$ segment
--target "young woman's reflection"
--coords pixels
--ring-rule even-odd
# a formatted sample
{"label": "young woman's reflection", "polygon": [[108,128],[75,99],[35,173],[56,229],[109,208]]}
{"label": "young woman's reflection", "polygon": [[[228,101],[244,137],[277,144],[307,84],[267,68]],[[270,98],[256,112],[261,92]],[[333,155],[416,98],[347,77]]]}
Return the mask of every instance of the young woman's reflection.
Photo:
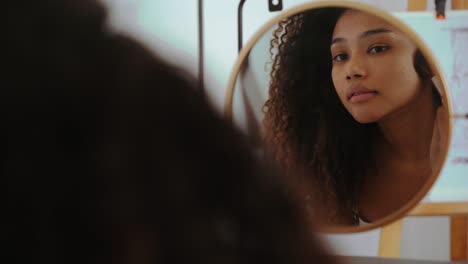
{"label": "young woman's reflection", "polygon": [[269,99],[265,105],[266,138],[272,155],[283,164],[286,174],[307,175],[312,183],[322,187],[320,194],[306,193],[308,199],[320,200],[329,211],[326,221],[335,224],[356,224],[375,221],[394,212],[415,196],[430,175],[439,151],[439,132],[436,125],[437,112],[442,100],[431,79],[433,75],[425,59],[412,41],[396,27],[386,21],[365,12],[348,9],[327,8],[300,14],[281,22],[271,43],[271,52],[274,59]]}

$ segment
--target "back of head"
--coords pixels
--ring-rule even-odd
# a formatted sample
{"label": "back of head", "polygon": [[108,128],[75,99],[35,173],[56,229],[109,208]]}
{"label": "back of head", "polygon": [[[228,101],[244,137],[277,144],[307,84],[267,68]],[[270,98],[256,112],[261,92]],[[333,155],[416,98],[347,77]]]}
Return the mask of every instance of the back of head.
{"label": "back of head", "polygon": [[17,1],[8,4],[7,57],[6,89],[2,89],[0,112],[3,120],[1,133],[2,167],[6,190],[3,237],[8,243],[7,253],[19,262],[76,263],[96,262],[105,263],[181,263],[191,261],[209,263],[323,263],[332,261],[310,236],[298,209],[287,195],[279,178],[267,172],[258,164],[240,135],[214,112],[203,97],[194,90],[194,80],[158,59],[133,40],[104,30],[105,11],[93,1],[49,1]]}

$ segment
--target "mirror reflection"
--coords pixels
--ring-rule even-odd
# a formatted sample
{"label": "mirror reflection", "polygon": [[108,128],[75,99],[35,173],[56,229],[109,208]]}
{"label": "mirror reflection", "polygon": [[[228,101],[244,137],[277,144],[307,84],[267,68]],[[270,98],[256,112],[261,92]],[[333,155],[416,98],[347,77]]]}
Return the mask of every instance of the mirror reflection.
{"label": "mirror reflection", "polygon": [[[414,40],[394,24],[369,12],[348,8],[328,7],[309,10],[289,17],[280,21],[259,40],[267,40],[268,46],[260,49],[254,45],[247,61],[257,56],[256,51],[268,52],[270,59],[267,63],[268,95],[262,105],[262,137],[265,154],[278,161],[284,175],[293,181],[312,188],[303,188],[301,199],[313,216],[320,216],[327,225],[354,226],[373,223],[393,214],[413,200],[439,169],[445,154],[448,122],[448,113],[439,76],[433,69]],[[238,84],[249,94],[248,70],[244,69],[238,77]]]}

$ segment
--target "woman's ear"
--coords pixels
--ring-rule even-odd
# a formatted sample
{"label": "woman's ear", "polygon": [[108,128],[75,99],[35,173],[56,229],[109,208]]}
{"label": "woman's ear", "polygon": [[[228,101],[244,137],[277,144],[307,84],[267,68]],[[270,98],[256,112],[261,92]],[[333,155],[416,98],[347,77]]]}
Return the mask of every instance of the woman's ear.
{"label": "woman's ear", "polygon": [[414,60],[414,66],[415,70],[419,76],[422,80],[427,80],[431,79],[434,74],[433,74],[427,61],[420,50],[418,48],[415,53]]}
{"label": "woman's ear", "polygon": [[435,75],[431,78],[432,86],[434,87],[433,92],[435,99],[436,97],[436,102],[437,106],[443,106],[445,103],[445,99],[444,101],[445,96],[445,92],[443,89],[442,83],[440,77],[436,75]]}
{"label": "woman's ear", "polygon": [[443,99],[444,94],[443,93],[441,86],[442,88],[442,86],[440,78],[436,75],[434,75],[431,79],[432,82],[439,95],[441,98],[442,104],[444,104]]}
{"label": "woman's ear", "polygon": [[414,68],[421,80],[424,84],[431,83],[434,88],[435,88],[433,92],[435,101],[437,106],[440,106],[444,104],[444,93],[442,89],[442,86],[440,78],[432,72],[428,62],[419,49],[417,49],[414,56]]}

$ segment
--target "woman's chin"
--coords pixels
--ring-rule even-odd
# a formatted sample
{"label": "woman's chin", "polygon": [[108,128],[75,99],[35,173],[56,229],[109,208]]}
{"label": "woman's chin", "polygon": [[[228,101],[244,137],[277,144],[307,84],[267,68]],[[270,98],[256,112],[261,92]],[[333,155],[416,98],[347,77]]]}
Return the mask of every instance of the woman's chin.
{"label": "woman's chin", "polygon": [[379,119],[380,118],[374,115],[364,114],[353,114],[354,120],[361,124],[365,124],[377,122]]}

